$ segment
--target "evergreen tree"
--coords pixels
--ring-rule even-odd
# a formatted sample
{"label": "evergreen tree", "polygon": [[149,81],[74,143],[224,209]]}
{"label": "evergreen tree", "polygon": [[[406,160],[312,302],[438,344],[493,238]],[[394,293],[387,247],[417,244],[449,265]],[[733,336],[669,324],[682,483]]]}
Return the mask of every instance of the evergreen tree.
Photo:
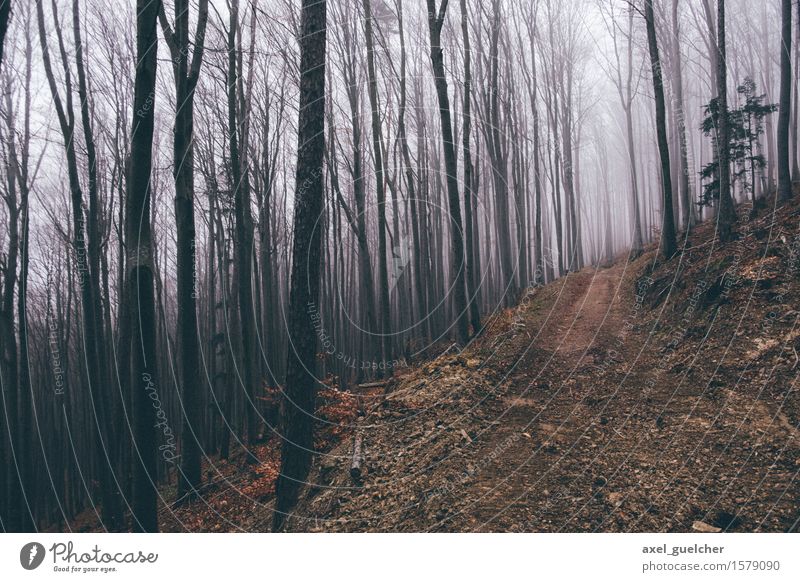
{"label": "evergreen tree", "polygon": [[[731,169],[731,183],[733,187],[738,182],[741,186],[742,192],[751,194],[754,208],[756,204],[755,194],[756,173],[764,168],[766,164],[765,158],[757,149],[760,135],[764,132],[764,118],[777,110],[777,105],[764,103],[766,94],[756,95],[756,83],[747,76],[736,91],[744,98],[744,103],[738,109],[728,110],[729,144],[729,154]],[[713,160],[704,166],[700,174],[705,183],[701,195],[700,206],[708,206],[719,199],[719,183],[718,160]],[[713,137],[720,122],[720,114],[718,101],[715,97],[704,108],[705,116],[701,125],[702,132]]]}

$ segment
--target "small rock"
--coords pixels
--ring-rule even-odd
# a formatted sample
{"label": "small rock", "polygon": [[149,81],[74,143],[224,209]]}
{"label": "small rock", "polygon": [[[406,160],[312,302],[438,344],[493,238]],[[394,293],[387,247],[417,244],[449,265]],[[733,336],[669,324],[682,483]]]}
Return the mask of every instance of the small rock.
{"label": "small rock", "polygon": [[721,528],[715,527],[711,525],[701,521],[694,521],[692,525],[692,529],[699,532],[706,533],[717,533],[721,532]]}

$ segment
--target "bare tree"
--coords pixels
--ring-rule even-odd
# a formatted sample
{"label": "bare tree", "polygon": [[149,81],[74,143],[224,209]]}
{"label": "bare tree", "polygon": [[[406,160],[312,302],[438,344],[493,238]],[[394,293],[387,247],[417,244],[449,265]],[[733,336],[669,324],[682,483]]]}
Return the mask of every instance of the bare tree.
{"label": "bare tree", "polygon": [[[103,334],[100,289],[100,274],[99,207],[96,171],[97,163],[90,117],[77,3],[73,2],[73,25],[76,47],[75,56],[78,76],[81,116],[86,144],[89,175],[89,227],[83,213],[83,191],[81,186],[77,153],[74,135],[76,130],[73,103],[72,75],[56,6],[53,3],[53,18],[55,34],[64,75],[64,96],[63,100],[57,86],[46,36],[43,4],[40,0],[37,3],[37,19],[44,68],[60,127],[65,150],[72,211],[73,245],[80,279],[83,337],[87,357],[86,361],[93,411],[96,416],[95,446],[101,473],[100,482],[104,516],[112,527],[117,527],[120,518],[113,472],[113,443],[107,404],[109,400],[103,389],[108,383]],[[88,230],[88,260],[85,234]]]}
{"label": "bare tree", "polygon": [[208,0],[200,0],[194,37],[194,51],[190,62],[189,17],[189,0],[175,0],[174,31],[168,20],[162,3],[159,10],[159,19],[172,61],[175,84],[176,108],[173,138],[173,174],[175,181],[175,211],[177,231],[178,338],[180,357],[180,377],[182,385],[182,406],[184,410],[184,422],[182,436],[181,469],[178,488],[178,498],[192,497],[201,483],[199,431],[200,427],[200,366],[195,273],[196,269],[195,253],[196,241],[194,210],[194,97],[203,57],[206,24],[208,17]]}
{"label": "bare tree", "polygon": [[466,344],[468,338],[467,309],[465,286],[465,255],[457,177],[457,164],[451,119],[449,99],[445,74],[441,34],[449,0],[442,0],[437,12],[435,0],[427,0],[431,58],[439,108],[442,136],[450,217],[451,251],[451,267],[453,287],[453,295],[456,319],[456,336],[459,343]]}
{"label": "bare tree", "polygon": [[157,394],[160,387],[157,371],[154,282],[154,246],[151,223],[152,184],[151,180],[158,37],[158,16],[160,1],[137,0],[136,55],[130,164],[126,202],[126,279],[132,335],[131,348],[131,385],[133,405],[133,441],[134,445],[132,517],[134,531],[153,532],[158,531],[157,498],[156,442],[155,437],[156,413],[151,395]]}
{"label": "bare tree", "polygon": [[365,14],[365,33],[367,53],[368,85],[368,91],[371,113],[373,152],[376,180],[378,220],[378,243],[379,287],[381,311],[381,324],[382,362],[392,361],[391,314],[390,310],[386,234],[387,227],[386,216],[386,203],[383,143],[377,88],[377,81],[375,67],[375,54],[373,34],[373,20],[370,0],[363,0],[363,6]]}
{"label": "bare tree", "polygon": [[476,240],[478,236],[477,222],[473,221],[473,213],[476,212],[475,197],[473,190],[473,163],[471,147],[471,125],[472,121],[471,110],[472,91],[471,48],[469,36],[468,17],[466,0],[460,0],[461,22],[464,56],[463,120],[463,129],[464,185],[464,214],[466,241],[466,276],[468,295],[470,319],[473,334],[478,334],[481,328],[479,308],[478,273],[476,267],[479,262]]}
{"label": "bare tree", "polygon": [[318,308],[321,248],[321,233],[317,223],[322,212],[324,195],[322,177],[325,140],[324,135],[325,124],[324,103],[325,88],[326,0],[302,0],[299,34],[300,54],[300,88],[293,248],[288,320],[288,330],[291,347],[288,355],[284,399],[281,422],[283,439],[281,454],[281,469],[276,486],[276,502],[273,520],[273,530],[280,530],[297,500],[300,488],[309,471],[313,450],[313,417],[317,382],[314,373],[316,353],[316,337],[312,318]]}
{"label": "bare tree", "polygon": [[662,213],[661,251],[665,259],[670,259],[675,253],[677,248],[673,212],[669,149],[667,140],[663,83],[653,12],[653,0],[645,0],[645,17],[647,28],[647,34],[653,81],[656,111],[656,125],[658,146],[660,155],[662,184]]}
{"label": "bare tree", "polygon": [[683,76],[680,24],[678,7],[680,0],[672,0],[672,18],[673,40],[672,44],[674,48],[673,59],[674,63],[675,119],[677,125],[679,156],[680,163],[679,168],[680,175],[679,180],[680,197],[682,213],[682,223],[688,232],[695,224],[695,213],[691,195],[689,178],[690,170],[689,166],[684,105]]}
{"label": "bare tree", "polygon": [[717,144],[719,161],[719,214],[718,219],[720,239],[725,242],[733,237],[732,229],[736,219],[736,213],[732,198],[730,182],[730,125],[727,95],[727,69],[725,15],[725,0],[718,0],[717,22],[718,60],[717,88],[718,96],[719,123]]}
{"label": "bare tree", "polygon": [[[792,196],[792,189],[789,156],[789,129],[791,113],[791,53],[792,35],[791,31],[792,25],[792,0],[781,0],[781,41],[780,64],[780,89],[779,112],[777,135],[778,179],[778,194],[781,200],[789,200]],[[725,0],[720,0],[723,5]]]}
{"label": "bare tree", "polygon": [[0,64],[2,64],[3,58],[3,51],[11,14],[11,0],[0,0]]}

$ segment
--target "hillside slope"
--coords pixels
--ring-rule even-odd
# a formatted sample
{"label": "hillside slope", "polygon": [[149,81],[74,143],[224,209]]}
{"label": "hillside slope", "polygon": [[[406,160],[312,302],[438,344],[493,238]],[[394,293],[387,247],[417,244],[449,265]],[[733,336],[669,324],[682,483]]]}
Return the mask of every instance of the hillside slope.
{"label": "hillside slope", "polygon": [[607,269],[588,268],[528,293],[517,308],[493,316],[482,336],[460,354],[447,354],[397,379],[386,396],[370,399],[360,428],[366,458],[360,481],[349,475],[353,439],[346,439],[316,464],[298,509],[287,525],[293,531],[690,531],[696,521],[728,531],[785,531],[797,529],[800,515],[798,361],[798,206],[795,202],[742,224],[737,241],[721,247],[714,237],[713,224],[703,224],[685,241],[680,255],[663,264],[653,247],[635,261],[623,258]]}

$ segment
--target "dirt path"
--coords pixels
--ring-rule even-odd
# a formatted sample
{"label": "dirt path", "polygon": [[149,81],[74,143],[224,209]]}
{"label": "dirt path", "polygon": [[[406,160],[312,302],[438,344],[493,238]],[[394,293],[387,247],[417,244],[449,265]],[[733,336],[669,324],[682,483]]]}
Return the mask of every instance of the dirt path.
{"label": "dirt path", "polygon": [[[675,283],[671,270],[657,274],[656,294],[635,295],[637,274],[643,273],[652,254],[632,263],[620,261],[608,269],[585,269],[527,294],[515,310],[498,315],[478,340],[461,354],[449,353],[406,373],[383,401],[377,403],[365,422],[366,473],[362,483],[353,483],[348,474],[351,450],[346,442],[323,460],[291,527],[296,531],[604,531],[691,531],[696,520],[727,531],[787,531],[797,527],[800,496],[797,392],[791,383],[792,362],[775,340],[767,341],[759,321],[772,307],[765,303],[745,317],[744,302],[694,306],[686,302],[697,280],[687,277]],[[787,317],[770,330],[770,337],[800,337]],[[686,325],[676,337],[675,324]]]}
{"label": "dirt path", "polygon": [[481,443],[468,463],[473,468],[458,495],[467,502],[428,529],[452,531],[689,531],[695,520],[733,531],[787,529],[796,517],[797,487],[793,482],[798,443],[792,425],[785,423],[779,409],[730,390],[716,393],[659,364],[656,355],[664,349],[657,339],[631,332],[640,317],[623,262],[608,269],[586,270],[568,276],[553,297],[542,299],[547,308],[535,304],[516,326],[516,337],[496,350],[518,351],[505,365],[500,355],[486,364],[504,370],[498,385],[508,390],[493,406],[495,422],[477,438]]}
{"label": "dirt path", "polygon": [[591,438],[587,431],[595,420],[581,396],[586,386],[580,372],[587,367],[597,365],[605,352],[604,347],[619,333],[624,321],[619,292],[625,265],[616,265],[610,269],[586,270],[568,276],[559,287],[548,310],[535,320],[520,324],[515,348],[520,351],[509,371],[499,383],[509,388],[496,410],[498,426],[482,439],[484,444],[475,457],[492,460],[466,495],[471,501],[470,506],[452,520],[455,529],[502,531],[539,531],[552,528],[551,514],[557,514],[561,502],[580,499],[562,490],[561,484],[570,465],[569,456]]}

